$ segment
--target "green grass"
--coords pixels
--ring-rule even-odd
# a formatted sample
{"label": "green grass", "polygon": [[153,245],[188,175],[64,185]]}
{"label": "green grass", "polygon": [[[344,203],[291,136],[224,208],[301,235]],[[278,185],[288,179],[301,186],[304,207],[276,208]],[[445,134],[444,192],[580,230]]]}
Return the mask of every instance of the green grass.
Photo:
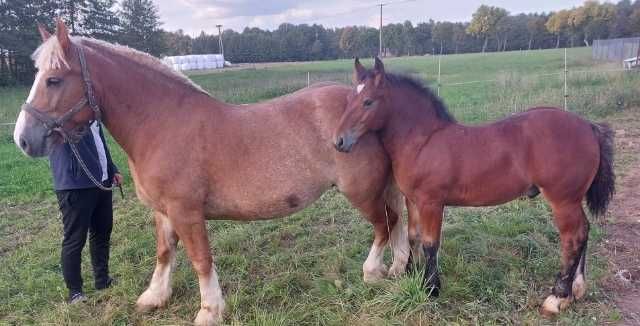
{"label": "green grass", "polygon": [[[227,304],[225,323],[255,325],[353,325],[535,324],[597,325],[619,319],[617,312],[611,311],[606,294],[596,285],[606,269],[606,258],[589,253],[587,297],[551,323],[540,318],[536,310],[552,284],[559,265],[558,235],[551,221],[549,207],[541,200],[518,200],[504,206],[480,209],[447,208],[441,257],[443,291],[439,299],[428,299],[421,290],[419,276],[405,277],[373,286],[362,284],[361,268],[372,240],[371,228],[337,191],[330,191],[312,206],[288,218],[270,221],[243,223],[228,221],[212,221],[208,223],[210,239]],[[114,288],[101,293],[93,292],[88,256],[84,260],[83,269],[86,289],[90,298],[89,303],[71,307],[62,303],[65,296],[59,261],[61,228],[46,160],[31,160],[22,156],[14,146],[9,127],[0,127],[0,237],[0,324],[77,324],[114,325],[190,324],[199,306],[198,283],[183,250],[179,250],[178,263],[173,279],[174,293],[167,308],[147,314],[134,313],[135,300],[148,284],[155,262],[155,244],[151,212],[136,201],[131,183],[126,187],[127,199],[115,196],[115,215],[111,267],[119,282]],[[562,50],[484,54],[446,56],[442,59],[441,96],[459,120],[470,123],[492,120],[535,105],[563,105],[562,76],[538,76],[562,72],[564,63]],[[190,76],[219,99],[235,103],[250,103],[285,94],[306,86],[308,72],[312,82],[330,80],[349,83],[352,64],[351,60],[341,60]],[[635,73],[571,73],[569,79],[569,109],[590,118],[599,120],[636,110],[640,105],[640,76]],[[437,57],[411,57],[385,60],[387,70],[412,74],[437,87]],[[13,121],[28,92],[26,88],[0,89],[0,123]],[[573,71],[613,68],[591,62],[587,49],[571,49],[569,67]],[[115,160],[130,181],[125,156],[114,142],[109,140]],[[601,230],[597,225],[591,232],[591,249],[603,237]],[[449,84],[475,80],[497,80],[490,82],[453,86]]]}

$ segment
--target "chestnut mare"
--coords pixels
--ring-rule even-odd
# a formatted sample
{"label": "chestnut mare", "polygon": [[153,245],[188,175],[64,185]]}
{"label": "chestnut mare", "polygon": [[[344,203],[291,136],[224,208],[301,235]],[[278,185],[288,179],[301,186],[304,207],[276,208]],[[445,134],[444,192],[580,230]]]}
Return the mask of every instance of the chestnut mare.
{"label": "chestnut mare", "polygon": [[590,211],[596,215],[604,214],[614,191],[612,132],[606,125],[592,123],[572,113],[553,108],[535,108],[523,113],[516,114],[497,122],[480,126],[467,126],[457,123],[439,99],[418,82],[409,78],[385,73],[383,63],[377,57],[374,69],[369,72],[355,59],[356,88],[349,97],[348,106],[335,133],[335,145],[338,150],[347,152],[370,131],[376,131],[392,161],[392,170],[400,191],[407,197],[409,212],[409,237],[412,247],[419,236],[426,259],[424,279],[425,287],[432,295],[438,295],[440,283],[438,274],[437,255],[440,242],[444,206],[485,206],[502,204],[539,189],[551,206],[555,223],[559,230],[562,252],[561,269],[552,291],[543,304],[541,312],[546,315],[556,314],[573,300],[581,298],[585,293],[585,258],[589,224],[582,207],[582,201],[585,197]]}
{"label": "chestnut mare", "polygon": [[[406,228],[398,217],[404,206],[403,198],[392,181],[389,161],[380,143],[373,135],[362,140],[364,145],[352,156],[336,152],[333,148],[332,132],[346,106],[346,97],[351,87],[332,84],[325,84],[301,90],[293,94],[259,104],[238,106],[223,103],[213,98],[186,78],[163,65],[160,60],[131,49],[85,38],[70,38],[63,22],[57,21],[57,34],[53,37],[40,26],[43,43],[34,55],[38,72],[29,97],[19,116],[14,133],[16,144],[29,156],[46,156],[55,144],[62,142],[61,133],[73,134],[97,117],[87,105],[71,115],[64,116],[77,103],[95,102],[104,124],[127,154],[138,197],[154,210],[157,244],[157,262],[149,287],[137,300],[137,309],[142,310],[163,306],[171,296],[170,276],[178,240],[182,241],[199,279],[201,307],[194,322],[199,325],[211,325],[221,322],[224,303],[212,257],[205,223],[205,219],[261,220],[289,215],[306,207],[334,185],[374,224],[375,240],[363,268],[365,281],[374,281],[388,275],[398,275],[404,272],[410,254]],[[389,270],[382,264],[383,252],[388,241],[394,252],[393,265]],[[43,120],[58,120],[56,128],[46,127]]]}

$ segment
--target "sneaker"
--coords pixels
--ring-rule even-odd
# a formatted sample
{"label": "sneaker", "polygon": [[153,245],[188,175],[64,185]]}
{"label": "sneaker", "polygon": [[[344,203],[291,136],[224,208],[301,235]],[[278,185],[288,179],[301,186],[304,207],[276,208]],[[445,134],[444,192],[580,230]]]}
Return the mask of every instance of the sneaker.
{"label": "sneaker", "polygon": [[109,288],[114,284],[115,284],[115,279],[111,278],[113,277],[108,277],[107,281],[103,284],[96,284],[95,286],[96,290],[101,290]]}
{"label": "sneaker", "polygon": [[75,304],[79,303],[84,302],[88,299],[86,297],[82,292],[75,292],[70,294],[68,299],[67,302],[69,304]]}

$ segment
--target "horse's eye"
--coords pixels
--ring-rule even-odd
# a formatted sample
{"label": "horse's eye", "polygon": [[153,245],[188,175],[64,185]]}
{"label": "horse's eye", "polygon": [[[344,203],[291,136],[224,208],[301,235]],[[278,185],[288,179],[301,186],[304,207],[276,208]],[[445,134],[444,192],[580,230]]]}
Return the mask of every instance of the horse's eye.
{"label": "horse's eye", "polygon": [[49,77],[48,79],[47,77],[46,83],[47,87],[54,86],[60,84],[62,81],[62,79],[57,77]]}
{"label": "horse's eye", "polygon": [[366,99],[365,101],[364,99],[363,105],[366,107],[370,107],[374,102],[374,100],[370,99]]}

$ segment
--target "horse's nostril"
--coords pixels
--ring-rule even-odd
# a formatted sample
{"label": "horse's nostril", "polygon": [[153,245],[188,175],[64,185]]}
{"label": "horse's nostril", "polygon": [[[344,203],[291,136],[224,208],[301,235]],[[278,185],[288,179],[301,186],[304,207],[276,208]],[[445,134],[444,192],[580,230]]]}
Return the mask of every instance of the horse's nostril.
{"label": "horse's nostril", "polygon": [[26,150],[28,146],[27,142],[22,138],[20,138],[19,143],[21,149]]}
{"label": "horse's nostril", "polygon": [[336,145],[338,148],[342,147],[342,146],[344,143],[343,139],[344,138],[340,137],[336,140]]}

